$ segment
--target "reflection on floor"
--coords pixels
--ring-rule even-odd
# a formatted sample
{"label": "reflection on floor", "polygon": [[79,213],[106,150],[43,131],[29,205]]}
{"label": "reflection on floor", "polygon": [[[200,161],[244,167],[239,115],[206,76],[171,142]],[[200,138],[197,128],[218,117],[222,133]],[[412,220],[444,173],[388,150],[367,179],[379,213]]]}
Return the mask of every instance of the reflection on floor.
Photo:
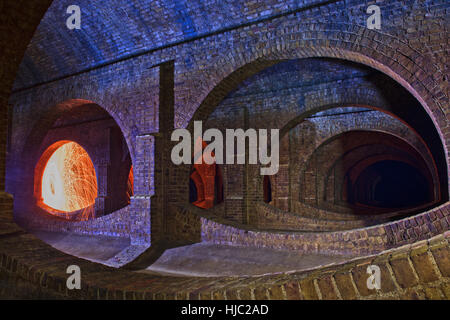
{"label": "reflection on floor", "polygon": [[240,247],[203,243],[199,243],[168,250],[152,265],[145,270],[139,272],[152,273],[156,273],[169,275],[210,276],[242,276],[246,275],[250,276],[304,270],[333,263],[336,263],[348,260],[350,258],[339,256],[311,255],[303,255],[293,252],[262,248],[244,247]]}
{"label": "reflection on floor", "polygon": [[[138,272],[177,276],[201,276],[205,277],[224,276],[249,276],[306,270],[320,266],[346,261],[350,257],[319,255],[303,255],[293,252],[264,248],[238,247],[205,243],[200,243],[167,250],[157,261],[146,269]],[[59,250],[72,255],[99,263],[108,264],[112,257],[119,253],[130,245],[129,240],[105,236],[95,236],[68,234],[43,231],[32,231],[34,235]]]}
{"label": "reflection on floor", "polygon": [[34,230],[29,232],[35,235],[35,236],[55,248],[66,253],[95,262],[104,263],[130,245],[129,239],[98,235],[93,236],[89,235],[81,235],[65,233],[42,231],[36,231]]}

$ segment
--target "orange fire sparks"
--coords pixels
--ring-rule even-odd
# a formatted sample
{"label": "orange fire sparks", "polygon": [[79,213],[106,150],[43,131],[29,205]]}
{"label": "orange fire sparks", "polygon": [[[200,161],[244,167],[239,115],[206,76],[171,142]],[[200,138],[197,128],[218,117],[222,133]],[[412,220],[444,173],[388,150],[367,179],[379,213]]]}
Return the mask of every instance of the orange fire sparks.
{"label": "orange fire sparks", "polygon": [[42,202],[53,209],[64,212],[73,212],[93,205],[97,196],[97,182],[95,170],[92,162],[86,151],[78,144],[74,142],[68,142],[59,147],[50,157],[45,167],[42,177],[41,192]]}

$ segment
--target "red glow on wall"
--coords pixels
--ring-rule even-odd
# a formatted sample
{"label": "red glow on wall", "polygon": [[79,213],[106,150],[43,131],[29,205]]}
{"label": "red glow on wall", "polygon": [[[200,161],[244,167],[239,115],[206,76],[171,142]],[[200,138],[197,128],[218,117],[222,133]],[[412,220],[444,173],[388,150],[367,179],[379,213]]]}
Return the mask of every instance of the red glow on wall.
{"label": "red glow on wall", "polygon": [[[87,215],[93,215],[93,206],[97,197],[97,181],[94,166],[87,152],[78,144],[74,142],[67,141],[62,143],[57,143],[57,148],[51,146],[43,155],[40,162],[46,162],[44,167],[42,163],[37,167],[41,169],[40,183],[38,187],[40,191],[40,198],[37,204],[46,209],[51,213],[59,212],[68,213],[82,210],[82,216],[78,220],[88,220]],[[90,210],[83,210],[82,209],[90,208]]]}
{"label": "red glow on wall", "polygon": [[[200,164],[194,163],[192,172],[190,176],[195,185],[197,193],[197,199],[192,203],[200,208],[207,209],[223,201],[223,185],[222,176],[219,168],[216,163],[208,164],[205,161],[206,158],[210,163],[212,159],[215,163],[215,156],[213,152],[202,153],[202,163]],[[195,143],[201,143],[203,152],[207,146],[206,142],[199,140]]]}
{"label": "red glow on wall", "polygon": [[130,203],[130,198],[133,196],[134,192],[134,177],[133,166],[131,166],[128,177],[127,184],[127,195],[128,203]]}

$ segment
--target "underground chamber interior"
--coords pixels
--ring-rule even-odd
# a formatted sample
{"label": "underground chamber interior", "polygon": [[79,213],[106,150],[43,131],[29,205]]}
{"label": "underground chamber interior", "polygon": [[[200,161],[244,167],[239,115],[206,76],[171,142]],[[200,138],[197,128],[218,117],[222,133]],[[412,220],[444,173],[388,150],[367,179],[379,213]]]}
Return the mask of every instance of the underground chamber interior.
{"label": "underground chamber interior", "polygon": [[[351,214],[374,214],[410,210],[410,214],[425,207],[429,207],[436,203],[439,196],[439,185],[437,173],[427,149],[420,144],[421,140],[409,135],[409,142],[391,133],[357,130],[345,132],[328,140],[320,145],[310,156],[300,174],[299,195],[300,201],[312,206],[332,211],[345,212]],[[394,128],[395,120],[391,120],[391,129]]]}
{"label": "underground chamber interior", "polygon": [[[420,104],[403,88],[381,73],[361,65],[335,59],[295,59],[277,63],[245,79],[218,104],[204,122],[204,129],[217,128],[223,132],[227,129],[252,128],[280,128],[280,161],[278,174],[261,177],[252,165],[194,164],[189,169],[189,176],[173,182],[184,186],[186,202],[205,210],[210,218],[220,218],[224,224],[272,232],[313,233],[346,231],[395,220],[418,212],[445,200],[445,172],[441,145],[435,143],[436,131]],[[88,105],[73,109],[56,120],[49,129],[40,146],[41,156],[56,142],[65,141],[59,148],[78,145],[87,152],[54,149],[36,176],[47,198],[40,195],[34,198],[47,207],[46,214],[61,211],[60,218],[86,222],[105,216],[129,205],[133,194],[135,173],[123,134],[112,117],[99,107]],[[202,242],[168,250],[144,272],[180,275],[218,275],[257,274],[297,270],[344,260],[344,253],[322,254],[250,247],[246,248]],[[36,234],[60,250],[106,264],[131,243],[124,237],[102,237],[110,231],[94,227],[88,236],[75,227],[68,233],[64,227],[51,234],[52,222],[41,220]],[[77,201],[52,199],[63,190],[69,190]],[[297,222],[287,228],[284,212]],[[86,208],[94,208],[89,217],[79,214]],[[270,221],[262,221],[271,212],[278,215]],[[134,221],[126,220],[124,226],[132,225]],[[63,182],[70,176],[73,184]],[[162,186],[155,185],[156,193]]]}
{"label": "underground chamber interior", "polygon": [[[369,224],[381,223],[384,219],[395,220],[414,214],[447,200],[447,172],[445,155],[440,138],[432,121],[420,103],[403,87],[381,72],[360,64],[337,59],[321,58],[287,60],[278,62],[246,78],[220,102],[205,121],[204,128],[217,128],[223,132],[228,128],[280,128],[279,170],[275,175],[267,177],[256,177],[251,168],[238,165],[223,167],[223,178],[225,210],[217,210],[217,215],[234,223],[259,224],[257,209],[252,203],[262,202],[295,216],[307,216],[313,218],[316,213],[321,212],[321,219],[354,219],[366,219]],[[267,226],[283,229],[283,225],[271,223]],[[305,230],[299,222],[297,227],[289,227],[300,231]]]}

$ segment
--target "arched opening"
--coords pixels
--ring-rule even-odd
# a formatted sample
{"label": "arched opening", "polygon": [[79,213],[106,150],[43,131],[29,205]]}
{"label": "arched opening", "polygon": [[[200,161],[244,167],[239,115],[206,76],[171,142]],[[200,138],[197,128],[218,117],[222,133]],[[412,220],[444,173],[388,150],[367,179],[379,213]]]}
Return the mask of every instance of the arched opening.
{"label": "arched opening", "polygon": [[424,206],[429,206],[437,201],[436,179],[422,154],[407,141],[394,135],[379,131],[351,130],[334,136],[317,147],[308,159],[306,166],[302,169],[301,178],[300,201],[312,206],[336,212],[344,212],[356,214],[379,214],[387,212],[396,212],[405,209],[415,209],[419,210]]}
{"label": "arched opening", "polygon": [[73,220],[87,220],[94,217],[95,212],[94,207],[98,191],[96,173],[91,159],[85,149],[75,142],[71,141],[61,141],[54,144],[48,148],[39,161],[35,173],[35,182],[37,189],[37,205],[54,215],[64,217]]}
{"label": "arched opening", "polygon": [[[18,220],[26,228],[40,229],[45,227],[49,223],[45,221],[49,212],[55,215],[68,220],[87,220],[100,217],[115,212],[129,204],[134,191],[134,176],[131,155],[123,133],[114,118],[104,109],[98,105],[84,100],[77,100],[58,105],[51,118],[38,121],[32,129],[30,136],[24,148],[31,154],[21,164],[23,168],[20,173],[20,179],[16,179],[11,185],[14,189],[17,205],[14,210]],[[58,163],[61,172],[63,165],[70,166],[70,170],[63,174],[61,179],[69,179],[74,187],[80,180],[75,174],[86,174],[82,169],[74,164],[78,161],[88,162],[92,165],[91,176],[95,177],[95,197],[91,196],[89,205],[69,205],[65,206],[61,204],[63,198],[60,194],[58,200],[54,200],[53,205],[49,205],[42,201],[42,191],[52,194],[51,186],[48,192],[43,189],[41,184],[46,166],[49,160],[48,168],[55,168]],[[84,199],[81,195],[72,190],[73,198],[69,203],[75,203],[75,199]],[[92,190],[87,187],[83,187],[84,192],[94,194]],[[64,182],[67,189],[70,182]],[[53,163],[53,159],[59,159],[58,162]],[[53,179],[58,176],[52,175]],[[70,147],[75,145],[79,147]]]}
{"label": "arched opening", "polygon": [[[439,202],[448,200],[448,192],[447,165],[445,159],[445,149],[436,127],[420,100],[403,86],[404,82],[372,64],[366,65],[361,61],[343,57],[337,58],[320,58],[292,59],[291,54],[287,54],[284,60],[274,60],[254,61],[243,66],[227,76],[217,85],[201,103],[188,126],[191,130],[195,120],[200,120],[207,115],[208,119],[228,110],[230,114],[241,108],[241,104],[247,108],[250,122],[254,108],[262,116],[271,112],[264,109],[272,103],[269,99],[261,105],[261,98],[275,92],[282,92],[283,88],[290,95],[274,106],[272,110],[283,110],[282,104],[288,105],[296,103],[297,107],[291,106],[286,108],[286,112],[278,112],[276,117],[271,117],[266,123],[274,123],[281,128],[280,137],[290,131],[298,122],[297,117],[305,118],[333,106],[337,107],[343,102],[362,106],[367,104],[377,106],[374,110],[379,110],[396,117],[405,123],[421,137],[432,155],[439,177]],[[319,83],[329,83],[340,80],[339,87],[334,94],[319,90],[313,93]],[[352,76],[364,82],[370,83],[371,88],[365,93],[366,87],[352,84],[346,87],[345,82]],[[303,68],[296,70],[294,63],[311,63],[312,67],[310,71],[316,72],[316,76],[312,76]],[[293,92],[298,83],[305,84],[308,88],[305,94],[296,96]],[[319,61],[328,61],[336,66],[326,69],[317,66]],[[260,93],[251,100],[243,101],[250,95],[254,95],[255,91],[261,89]],[[225,100],[233,100],[233,104],[223,108]],[[229,119],[224,117],[222,122],[236,123],[235,119]],[[342,70],[336,72],[327,72],[335,67]],[[287,71],[279,72],[280,67],[286,67]],[[323,107],[317,105],[315,99],[320,96],[317,100]],[[302,75],[306,75],[304,79],[296,79]],[[278,78],[271,77],[278,74]],[[268,75],[265,80],[263,75]],[[262,122],[259,118],[258,125]],[[287,75],[290,70],[292,74]],[[339,64],[344,66],[342,69]]]}
{"label": "arched opening", "polygon": [[427,179],[423,175],[418,169],[407,163],[398,161],[386,160],[371,165],[364,169],[355,182],[352,193],[354,196],[354,202],[369,206],[399,208],[407,207],[411,207],[427,203],[432,201]]}
{"label": "arched opening", "polygon": [[[223,179],[220,167],[215,163],[209,164],[205,162],[205,157],[214,157],[214,152],[209,155],[202,154],[202,163],[199,164],[195,163],[192,167],[189,182],[189,201],[196,206],[204,209],[208,209],[222,202],[223,202]],[[201,141],[202,147],[202,151],[206,148],[207,144],[203,141]]]}
{"label": "arched opening", "polygon": [[205,209],[213,208],[213,206],[223,202],[223,180],[220,168],[217,164],[210,165],[203,163],[193,167],[190,177],[189,184],[189,202],[199,207]]}

